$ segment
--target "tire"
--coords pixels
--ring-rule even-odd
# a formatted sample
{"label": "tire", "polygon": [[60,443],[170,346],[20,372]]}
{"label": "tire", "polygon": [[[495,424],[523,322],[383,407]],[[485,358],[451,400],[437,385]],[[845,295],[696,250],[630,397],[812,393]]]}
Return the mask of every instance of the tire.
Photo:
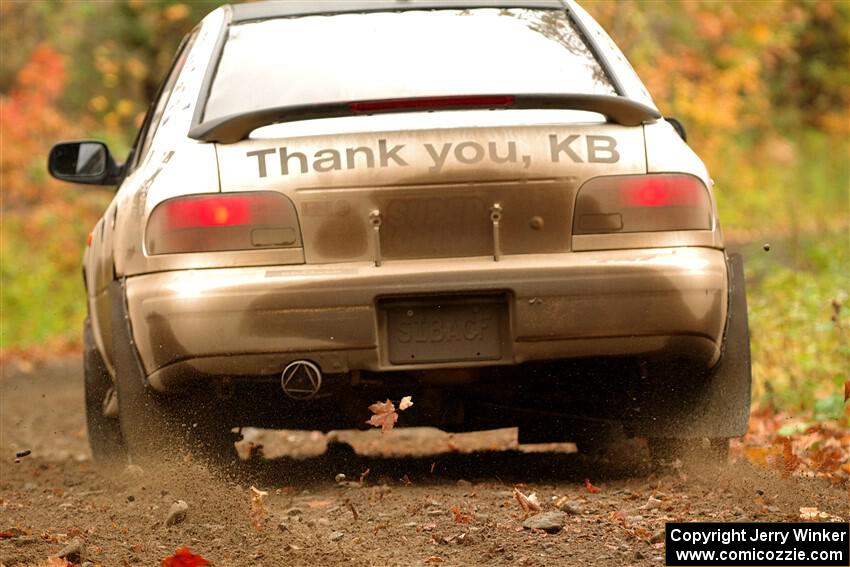
{"label": "tire", "polygon": [[230,412],[207,390],[200,388],[185,392],[163,395],[153,390],[148,384],[145,372],[135,347],[126,306],[123,280],[112,281],[109,289],[111,306],[113,348],[120,426],[130,459],[133,463],[145,462],[153,464],[183,460],[188,454],[214,465],[235,461],[235,452],[230,431]]}
{"label": "tire", "polygon": [[174,435],[174,428],[170,425],[164,405],[145,384],[123,373],[118,373],[116,380],[118,399],[120,424],[131,462],[136,463],[162,460],[164,457],[176,454],[168,448],[174,447],[171,439]]}
{"label": "tire", "polygon": [[94,342],[90,322],[87,318],[84,324],[84,350],[83,354],[86,419],[88,438],[94,460],[99,463],[113,463],[126,461],[127,456],[126,447],[118,418],[105,415],[104,401],[113,386],[113,381]]}
{"label": "tire", "polygon": [[[630,425],[630,434],[641,437],[681,439],[682,444],[693,447],[702,439],[726,439],[743,436],[747,431],[751,397],[751,364],[746,295],[742,260],[739,254],[729,255],[730,297],[727,326],[720,360],[712,369],[702,369],[685,360],[647,361],[645,380],[641,385],[640,404],[640,415],[636,416]],[[723,444],[719,441],[710,444]]]}
{"label": "tire", "polygon": [[126,306],[124,282],[116,279],[110,285],[109,291],[111,306],[113,359],[118,400],[120,426],[127,448],[130,461],[135,464],[156,464],[163,461],[180,459],[184,452],[183,436],[173,419],[175,407],[169,407],[167,398],[160,396],[149,387],[147,378],[135,347]]}
{"label": "tire", "polygon": [[184,459],[188,456],[209,465],[220,467],[232,465],[236,457],[226,409],[207,393],[196,390],[167,396],[157,393],[141,381],[131,380],[125,376],[118,380],[119,416],[131,459],[135,462],[159,463]]}

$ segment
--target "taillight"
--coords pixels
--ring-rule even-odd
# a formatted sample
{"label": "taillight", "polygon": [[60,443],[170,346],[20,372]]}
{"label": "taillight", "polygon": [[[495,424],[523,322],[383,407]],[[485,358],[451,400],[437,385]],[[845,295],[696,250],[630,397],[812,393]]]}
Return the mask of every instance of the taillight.
{"label": "taillight", "polygon": [[146,230],[146,248],[148,255],[161,254],[291,247],[300,246],[300,232],[295,208],[289,199],[280,194],[271,192],[195,195],[170,199],[157,205],[151,213]]}
{"label": "taillight", "polygon": [[699,178],[686,174],[657,174],[655,175],[598,177],[589,180],[579,190],[575,208],[573,234],[582,234],[671,231],[678,230],[710,230],[712,221],[712,210],[707,188]]}

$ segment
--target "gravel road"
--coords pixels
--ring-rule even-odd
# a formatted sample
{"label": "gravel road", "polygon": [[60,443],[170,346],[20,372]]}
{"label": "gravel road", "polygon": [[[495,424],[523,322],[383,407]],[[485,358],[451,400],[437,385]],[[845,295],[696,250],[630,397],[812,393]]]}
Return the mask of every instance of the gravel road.
{"label": "gravel road", "polygon": [[[70,544],[82,544],[78,560],[106,566],[155,565],[184,545],[218,566],[337,565],[522,565],[663,565],[663,531],[665,520],[780,521],[798,519],[800,507],[815,507],[829,514],[850,518],[848,490],[819,479],[789,478],[736,461],[722,469],[672,469],[651,473],[644,445],[634,440],[603,457],[591,458],[576,453],[569,444],[519,448],[512,430],[452,436],[435,430],[398,428],[383,438],[378,431],[334,434],[250,431],[252,440],[265,444],[268,459],[252,461],[226,477],[186,458],[158,467],[103,468],[91,461],[84,429],[81,363],[72,357],[33,367],[6,363],[0,377],[0,565],[38,565]],[[516,488],[526,495],[536,494],[544,511],[531,517],[542,529],[530,529],[512,491]]]}

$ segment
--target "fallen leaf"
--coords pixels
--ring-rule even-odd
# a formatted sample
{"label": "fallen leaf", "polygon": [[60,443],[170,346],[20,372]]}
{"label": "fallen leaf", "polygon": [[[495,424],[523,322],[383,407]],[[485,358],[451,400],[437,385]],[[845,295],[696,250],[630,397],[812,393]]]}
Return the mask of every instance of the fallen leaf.
{"label": "fallen leaf", "polygon": [[161,567],[201,567],[212,564],[202,556],[192,554],[188,547],[182,547],[176,550],[175,554],[162,560]]}
{"label": "fallen leaf", "polygon": [[330,505],[330,501],[326,500],[314,500],[309,502],[308,503],[308,507],[312,509],[321,509],[326,508]]}
{"label": "fallen leaf", "polygon": [[825,520],[829,518],[829,514],[819,511],[817,507],[800,507],[800,519],[809,521],[812,520]]}
{"label": "fallen leaf", "polygon": [[644,509],[651,510],[659,508],[662,504],[661,500],[656,498],[650,495],[647,501],[644,505],[637,507],[640,509]]}
{"label": "fallen leaf", "polygon": [[460,510],[459,506],[455,506],[450,509],[455,523],[471,524],[473,520],[473,515],[465,513]]}
{"label": "fallen leaf", "polygon": [[436,556],[432,556],[425,560],[425,563],[433,564],[436,563],[442,563],[443,561],[444,560],[440,557]]}
{"label": "fallen leaf", "polygon": [[786,477],[790,476],[796,469],[800,462],[800,461],[793,452],[793,448],[790,439],[786,438],[782,438],[781,442],[782,444],[782,457],[780,470],[783,476]]}
{"label": "fallen leaf", "polygon": [[345,503],[351,512],[353,516],[355,522],[359,520],[359,515],[356,509],[352,503],[346,499]]}
{"label": "fallen leaf", "polygon": [[401,399],[401,400],[399,404],[399,410],[403,411],[414,405],[412,401],[412,396],[406,396]]}
{"label": "fallen leaf", "polygon": [[632,530],[632,535],[637,538],[648,541],[652,536],[651,532],[645,528],[641,527],[635,527],[633,531]]}
{"label": "fallen leaf", "polygon": [[523,514],[527,515],[531,512],[536,512],[541,510],[541,507],[535,493],[527,496],[520,491],[514,486],[513,495],[522,510]]}
{"label": "fallen leaf", "polygon": [[589,493],[594,494],[599,493],[600,489],[592,484],[589,479],[585,479],[584,482],[585,487]]}
{"label": "fallen leaf", "polygon": [[49,557],[46,563],[47,567],[74,567],[74,564],[70,562],[63,558],[55,557]]}
{"label": "fallen leaf", "polygon": [[820,472],[829,473],[841,468],[841,462],[844,457],[843,451],[838,447],[822,446],[811,452],[811,461],[814,468]]}
{"label": "fallen leaf", "polygon": [[386,402],[377,402],[369,406],[369,410],[374,414],[366,423],[376,427],[381,427],[383,433],[391,431],[398,419],[398,415],[395,410],[395,406],[391,400],[387,399]]}
{"label": "fallen leaf", "polygon": [[260,490],[251,485],[250,489],[251,493],[250,512],[249,512],[252,524],[257,530],[261,529],[264,522],[268,515],[267,511],[264,504],[263,499],[268,496],[268,492]]}

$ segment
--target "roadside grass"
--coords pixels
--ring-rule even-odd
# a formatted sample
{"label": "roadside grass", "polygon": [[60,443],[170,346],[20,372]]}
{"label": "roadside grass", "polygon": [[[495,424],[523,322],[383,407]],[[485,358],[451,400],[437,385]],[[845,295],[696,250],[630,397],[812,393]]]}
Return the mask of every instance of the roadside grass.
{"label": "roadside grass", "polygon": [[111,193],[70,187],[60,197],[31,208],[1,212],[0,217],[0,335],[0,352],[28,350],[80,344],[82,324],[86,313],[86,306],[81,264],[87,236],[111,198]]}
{"label": "roadside grass", "polygon": [[814,420],[842,420],[850,427],[850,409],[844,404],[844,384],[850,377],[850,302],[847,295],[850,282],[850,257],[846,226],[843,230],[797,239],[780,240],[772,243],[769,252],[762,251],[761,244],[748,246],[745,252],[745,269],[747,280],[754,384],[753,399],[757,405],[794,414],[809,413]]}
{"label": "roadside grass", "polygon": [[[848,167],[846,142],[810,132],[793,141],[793,145],[764,152],[742,139],[729,152],[722,166],[711,166],[717,180],[719,213],[727,233],[761,240],[743,245],[747,278],[754,380],[754,402],[761,407],[809,415],[816,419],[844,419],[850,425],[842,390],[850,364],[850,242],[848,238]],[[3,211],[0,234],[0,353],[50,349],[50,345],[79,345],[86,309],[80,264],[87,234],[110,199],[109,193],[68,187],[62,199],[22,211]],[[771,242],[771,252],[761,250],[762,240]]]}
{"label": "roadside grass", "polygon": [[20,229],[21,220],[6,217],[3,224],[2,245],[3,262],[0,271],[3,281],[3,314],[0,320],[0,344],[2,348],[15,347],[24,348],[33,347],[48,341],[65,341],[78,342],[81,331],[81,323],[85,316],[85,297],[80,268],[73,270],[68,266],[55,262],[53,247],[29,246]]}

